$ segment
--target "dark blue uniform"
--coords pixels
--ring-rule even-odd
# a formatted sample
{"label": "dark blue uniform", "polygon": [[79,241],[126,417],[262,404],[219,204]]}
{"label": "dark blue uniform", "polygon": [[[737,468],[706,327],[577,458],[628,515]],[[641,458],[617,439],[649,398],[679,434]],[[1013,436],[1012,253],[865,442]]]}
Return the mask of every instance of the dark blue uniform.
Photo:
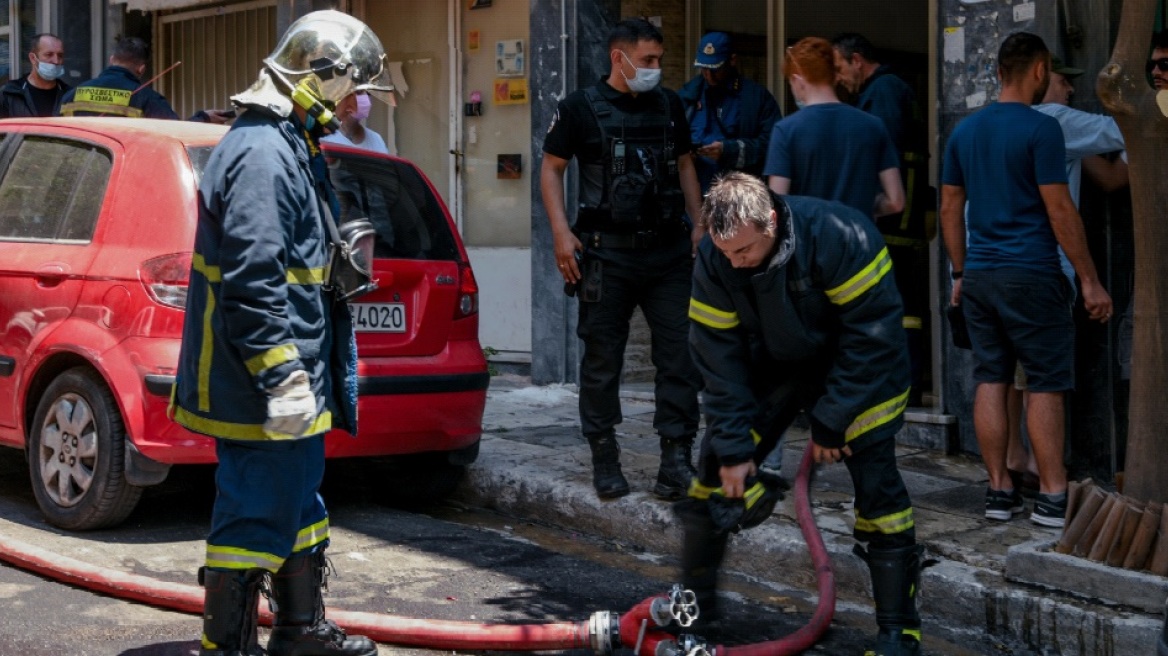
{"label": "dark blue uniform", "polygon": [[138,118],[175,119],[179,118],[165,97],[150,88],[141,88],[141,81],[127,68],[111,64],[95,78],[77,86],[62,97],[58,114],[68,116],[121,116]]}
{"label": "dark blue uniform", "polygon": [[761,176],[767,153],[770,136],[775,122],[782,118],[781,110],[772,94],[764,87],[735,73],[734,78],[717,87],[710,87],[701,75],[695,77],[679,90],[678,94],[685,106],[690,127],[691,143],[705,145],[719,141],[723,142],[723,154],[717,161],[704,157],[695,157],[699,181],[704,193],[717,174],[731,170],[737,170]]}
{"label": "dark blue uniform", "polygon": [[[313,171],[313,162],[322,158],[317,147],[293,115],[282,119],[254,106],[240,116],[209,158],[199,190],[199,217],[173,408],[175,421],[191,430],[218,438],[217,494],[207,546],[206,566],[223,570],[266,569],[275,573],[290,555],[322,547],[329,538],[328,518],[318,490],[324,470],[324,433],[336,426],[356,433],[356,348],[348,310],[321,287],[327,258],[321,181]],[[317,402],[317,418],[302,438],[266,430],[268,391],[298,369],[307,371]]]}

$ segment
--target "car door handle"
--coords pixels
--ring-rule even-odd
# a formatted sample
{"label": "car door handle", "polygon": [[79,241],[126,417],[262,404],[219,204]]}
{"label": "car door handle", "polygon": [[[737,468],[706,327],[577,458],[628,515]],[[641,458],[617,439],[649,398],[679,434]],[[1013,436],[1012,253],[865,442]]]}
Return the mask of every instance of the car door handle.
{"label": "car door handle", "polygon": [[61,263],[51,263],[40,266],[34,273],[34,277],[40,287],[55,287],[65,280],[69,274],[69,268],[65,265]]}

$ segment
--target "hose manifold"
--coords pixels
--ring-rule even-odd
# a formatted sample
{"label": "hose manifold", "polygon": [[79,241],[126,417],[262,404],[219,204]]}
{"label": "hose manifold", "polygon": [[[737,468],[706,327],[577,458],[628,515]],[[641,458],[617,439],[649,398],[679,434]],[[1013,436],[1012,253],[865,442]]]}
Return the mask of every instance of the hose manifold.
{"label": "hose manifold", "polygon": [[676,622],[681,628],[690,627],[700,614],[695,593],[690,590],[684,589],[675,583],[667,597],[656,598],[651,605],[650,612],[653,619],[659,626],[664,627]]}

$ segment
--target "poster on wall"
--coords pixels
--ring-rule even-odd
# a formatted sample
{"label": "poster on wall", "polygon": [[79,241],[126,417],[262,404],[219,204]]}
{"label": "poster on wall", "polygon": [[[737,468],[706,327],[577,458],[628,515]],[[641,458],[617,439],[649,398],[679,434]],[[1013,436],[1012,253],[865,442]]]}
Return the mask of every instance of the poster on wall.
{"label": "poster on wall", "polygon": [[494,82],[494,94],[493,96],[495,105],[515,105],[526,104],[528,101],[528,90],[526,78],[496,78]]}
{"label": "poster on wall", "polygon": [[499,40],[496,45],[496,75],[503,77],[513,76],[521,78],[524,74],[525,63],[524,48],[524,43],[522,39]]}
{"label": "poster on wall", "polygon": [[480,50],[481,34],[479,30],[471,30],[468,34],[468,52],[476,52]]}
{"label": "poster on wall", "polygon": [[473,10],[476,9],[480,9],[492,6],[492,0],[469,0],[469,9]]}

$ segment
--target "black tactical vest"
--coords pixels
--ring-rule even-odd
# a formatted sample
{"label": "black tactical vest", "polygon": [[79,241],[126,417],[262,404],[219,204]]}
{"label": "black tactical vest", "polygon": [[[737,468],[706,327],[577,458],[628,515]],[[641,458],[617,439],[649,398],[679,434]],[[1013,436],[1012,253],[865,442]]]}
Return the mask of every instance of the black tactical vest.
{"label": "black tactical vest", "polygon": [[584,92],[600,129],[603,157],[601,198],[598,206],[581,208],[581,222],[590,230],[623,232],[670,229],[680,224],[684,208],[684,200],[681,192],[668,96],[660,89],[649,92],[659,105],[658,109],[631,114],[622,111],[602,96],[597,87],[589,87]]}

